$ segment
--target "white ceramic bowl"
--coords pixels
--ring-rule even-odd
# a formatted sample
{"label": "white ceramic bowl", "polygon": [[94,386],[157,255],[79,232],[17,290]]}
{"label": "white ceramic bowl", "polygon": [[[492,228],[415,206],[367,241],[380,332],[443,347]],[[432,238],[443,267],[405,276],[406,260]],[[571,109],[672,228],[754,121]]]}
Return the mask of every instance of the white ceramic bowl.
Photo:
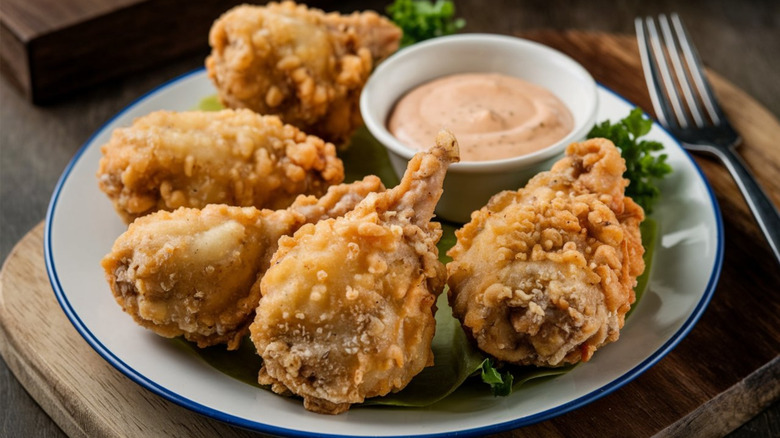
{"label": "white ceramic bowl", "polygon": [[502,190],[519,188],[533,175],[550,167],[562,154],[569,143],[583,139],[594,123],[598,104],[596,83],[588,72],[578,63],[566,55],[544,45],[514,37],[488,34],[462,34],[432,39],[403,49],[384,61],[373,73],[362,91],[360,106],[365,124],[374,137],[387,147],[392,166],[400,178],[405,170],[407,162],[417,151],[405,145],[388,131],[387,121],[396,102],[411,89],[442,76],[459,73],[486,72],[506,74],[543,86],[562,100],[572,113],[575,127],[565,138],[535,153],[513,158],[489,161],[455,163],[451,166],[444,183],[444,193],[436,209],[437,216],[447,220],[461,223],[469,221],[471,212],[484,206],[490,197]]}

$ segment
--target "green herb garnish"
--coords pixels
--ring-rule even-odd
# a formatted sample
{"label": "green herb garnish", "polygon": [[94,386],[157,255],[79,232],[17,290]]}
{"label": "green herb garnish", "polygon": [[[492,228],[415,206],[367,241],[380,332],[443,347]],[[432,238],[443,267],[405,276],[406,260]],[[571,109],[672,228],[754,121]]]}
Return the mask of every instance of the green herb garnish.
{"label": "green herb garnish", "polygon": [[508,396],[512,391],[514,376],[508,371],[506,371],[502,374],[494,367],[493,362],[490,358],[486,358],[481,365],[481,375],[482,381],[490,386],[494,396]]}
{"label": "green herb garnish", "polygon": [[202,111],[219,111],[225,108],[224,107],[216,94],[213,94],[201,99],[195,109]]}
{"label": "green herb garnish", "polygon": [[666,162],[667,154],[662,154],[655,156],[651,153],[663,149],[663,145],[659,141],[638,140],[649,132],[653,124],[652,120],[643,117],[642,111],[635,107],[627,117],[614,124],[607,120],[594,126],[588,134],[588,138],[602,137],[610,140],[621,150],[627,169],[623,176],[631,181],[626,190],[626,194],[645,209],[647,213],[652,212],[653,205],[660,196],[660,191],[656,182],[672,171],[671,166]]}
{"label": "green herb garnish", "polygon": [[385,9],[392,20],[404,31],[400,46],[404,47],[431,38],[453,34],[465,26],[465,20],[461,18],[455,18],[455,8],[453,2],[448,0],[438,0],[434,3],[427,0],[396,0]]}

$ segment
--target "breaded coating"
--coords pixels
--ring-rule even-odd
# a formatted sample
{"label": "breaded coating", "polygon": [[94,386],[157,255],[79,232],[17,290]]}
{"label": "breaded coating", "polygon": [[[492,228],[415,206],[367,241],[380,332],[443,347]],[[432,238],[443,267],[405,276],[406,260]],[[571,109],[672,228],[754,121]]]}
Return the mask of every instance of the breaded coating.
{"label": "breaded coating", "polygon": [[582,143],[574,143],[567,148],[567,156],[556,163],[550,171],[538,174],[517,192],[507,191],[495,195],[484,208],[472,214],[471,221],[456,232],[457,243],[448,253],[454,260],[447,265],[449,291],[448,296],[453,312],[480,349],[501,361],[518,365],[557,366],[589,360],[597,348],[618,339],[626,314],[635,299],[636,278],[645,270],[639,225],[644,218],[643,209],[623,194],[628,181],[622,177],[626,165],[617,148],[607,139],[593,139]]}
{"label": "breaded coating", "polygon": [[101,148],[102,154],[97,175],[101,190],[109,196],[119,214],[128,223],[138,217],[160,210],[171,211],[180,207],[202,208],[208,204],[224,204],[236,206],[276,209],[286,208],[301,194],[321,196],[330,185],[341,183],[344,177],[343,163],[336,156],[335,146],[283,123],[276,116],[260,116],[248,110],[225,110],[217,112],[182,112],[158,111],[137,119],[131,127],[115,129],[110,141]]}
{"label": "breaded coating", "polygon": [[302,225],[331,217],[338,217],[349,211],[369,193],[385,190],[378,177],[370,176],[359,182],[331,187],[322,199],[300,196],[289,209],[276,211],[212,204],[201,209],[181,208],[173,212],[159,211],[138,219],[116,240],[111,251],[102,261],[107,280],[118,303],[141,325],[165,337],[183,336],[202,347],[225,343],[228,349],[235,349],[248,330],[260,297],[259,280],[268,268],[281,236],[291,234]]}
{"label": "breaded coating", "polygon": [[286,123],[292,124],[309,133],[340,145],[346,142],[362,123],[359,108],[359,97],[362,89],[375,65],[398,49],[402,31],[390,21],[372,11],[347,15],[328,13],[291,2],[271,3],[263,6],[242,5],[229,10],[213,24],[208,38],[213,51],[206,61],[209,76],[218,90],[222,103],[229,108],[248,108],[262,114],[277,114]]}
{"label": "breaded coating", "polygon": [[458,159],[457,143],[451,134],[443,133],[437,138],[436,147],[413,157],[400,184],[391,190],[369,196],[344,217],[304,226],[293,236],[280,239],[279,247],[261,284],[262,295],[254,322],[250,327],[251,338],[264,362],[258,380],[278,393],[293,393],[302,397],[306,409],[319,413],[338,414],[367,398],[401,390],[425,367],[433,364],[431,344],[435,329],[435,301],[445,285],[445,268],[438,259],[437,243],[442,233],[440,224],[430,221],[442,190],[442,184],[448,165]]}

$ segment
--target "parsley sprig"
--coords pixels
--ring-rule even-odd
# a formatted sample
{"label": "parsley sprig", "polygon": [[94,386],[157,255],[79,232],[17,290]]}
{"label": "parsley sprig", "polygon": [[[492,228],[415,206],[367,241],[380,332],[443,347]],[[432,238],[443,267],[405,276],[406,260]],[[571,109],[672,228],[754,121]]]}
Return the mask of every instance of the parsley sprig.
{"label": "parsley sprig", "polygon": [[666,162],[667,154],[653,155],[652,153],[663,149],[663,145],[657,141],[639,139],[649,132],[652,126],[652,120],[643,117],[642,111],[635,107],[628,116],[613,124],[608,120],[594,126],[587,136],[589,138],[602,137],[611,140],[621,151],[622,156],[625,160],[627,169],[623,176],[631,181],[626,190],[626,195],[642,206],[647,213],[652,212],[652,207],[660,196],[660,190],[657,186],[657,182],[672,171],[671,166]]}
{"label": "parsley sprig", "polygon": [[455,18],[455,8],[453,2],[448,0],[438,0],[434,3],[427,0],[396,0],[386,8],[390,18],[404,31],[400,46],[404,47],[431,38],[453,34],[465,26],[465,21],[461,18]]}
{"label": "parsley sprig", "polygon": [[512,392],[514,377],[509,371],[506,371],[502,374],[497,370],[490,358],[486,358],[482,363],[480,367],[482,381],[490,386],[494,396],[507,396]]}

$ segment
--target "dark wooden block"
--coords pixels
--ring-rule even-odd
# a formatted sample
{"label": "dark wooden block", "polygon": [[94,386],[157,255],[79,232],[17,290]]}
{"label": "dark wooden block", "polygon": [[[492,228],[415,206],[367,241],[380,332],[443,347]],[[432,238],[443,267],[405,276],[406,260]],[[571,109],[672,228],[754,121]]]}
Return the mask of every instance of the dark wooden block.
{"label": "dark wooden block", "polygon": [[39,104],[49,102],[78,90],[127,74],[140,71],[174,58],[201,52],[206,56],[208,49],[208,34],[211,24],[223,12],[235,5],[247,1],[235,0],[1,0],[0,6],[0,66],[4,75],[19,88],[33,102]]}

